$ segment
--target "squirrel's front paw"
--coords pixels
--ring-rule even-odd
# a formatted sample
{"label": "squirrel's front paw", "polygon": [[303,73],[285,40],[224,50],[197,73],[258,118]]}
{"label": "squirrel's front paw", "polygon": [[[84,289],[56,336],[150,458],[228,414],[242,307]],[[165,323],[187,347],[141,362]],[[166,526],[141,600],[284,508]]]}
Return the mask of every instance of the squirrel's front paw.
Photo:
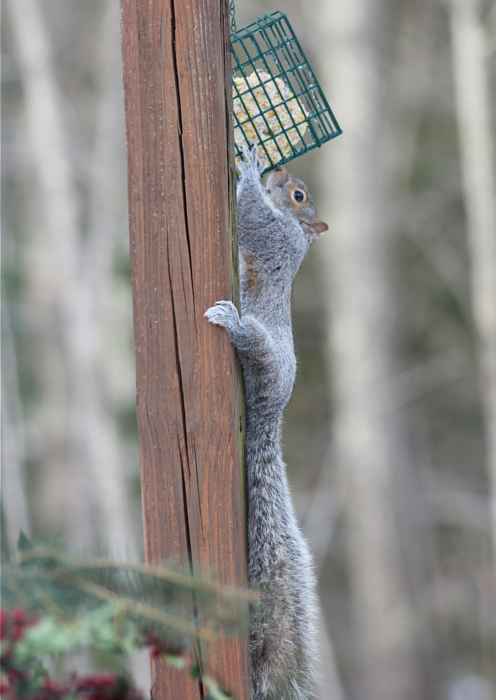
{"label": "squirrel's front paw", "polygon": [[242,177],[244,177],[249,173],[253,173],[258,179],[266,167],[263,163],[258,163],[258,150],[257,145],[253,145],[250,150],[245,146],[243,146],[243,153],[245,161],[246,162],[238,163],[238,169]]}
{"label": "squirrel's front paw", "polygon": [[240,320],[238,312],[235,306],[231,301],[222,300],[216,302],[215,305],[209,308],[204,315],[211,323],[222,326],[229,332],[233,332],[240,324]]}

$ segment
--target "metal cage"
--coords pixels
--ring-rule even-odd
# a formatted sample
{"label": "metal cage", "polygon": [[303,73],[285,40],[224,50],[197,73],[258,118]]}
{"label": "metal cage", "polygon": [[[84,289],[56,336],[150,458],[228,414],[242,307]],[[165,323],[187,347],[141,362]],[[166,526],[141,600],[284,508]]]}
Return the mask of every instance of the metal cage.
{"label": "metal cage", "polygon": [[258,144],[259,161],[266,163],[266,171],[288,162],[328,141],[342,133],[313,72],[285,14],[280,11],[257,18],[255,22],[231,34],[233,77],[233,96],[234,130],[237,162],[242,158],[242,147]]}

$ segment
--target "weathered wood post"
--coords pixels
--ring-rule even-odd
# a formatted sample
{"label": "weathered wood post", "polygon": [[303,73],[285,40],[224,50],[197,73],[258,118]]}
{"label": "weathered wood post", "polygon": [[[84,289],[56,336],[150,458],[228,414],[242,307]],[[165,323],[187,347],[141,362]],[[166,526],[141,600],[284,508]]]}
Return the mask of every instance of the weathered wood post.
{"label": "weathered wood post", "polygon": [[[235,199],[235,182],[229,159],[232,99],[228,0],[122,0],[122,40],[128,163],[128,177],[137,387],[137,400],[146,560],[153,564],[173,558],[190,563],[196,573],[211,567],[223,584],[246,584],[244,483],[242,461],[240,391],[235,356],[225,331],[208,324],[202,313],[218,299],[233,299],[236,246],[232,245]],[[239,700],[249,697],[248,652],[246,638],[223,638],[206,660],[205,669]],[[152,662],[152,698],[200,699],[202,690],[185,672],[174,671],[158,660]]]}

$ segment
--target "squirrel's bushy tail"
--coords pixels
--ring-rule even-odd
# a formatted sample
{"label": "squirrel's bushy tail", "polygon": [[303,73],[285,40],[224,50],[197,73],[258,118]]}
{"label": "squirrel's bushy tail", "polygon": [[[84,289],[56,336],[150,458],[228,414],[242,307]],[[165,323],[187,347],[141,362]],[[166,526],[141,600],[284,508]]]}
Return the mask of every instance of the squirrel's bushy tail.
{"label": "squirrel's bushy tail", "polygon": [[[253,462],[248,458],[249,481],[252,481],[249,502],[249,562],[250,584],[260,589],[261,602],[252,619],[251,634],[252,685],[253,700],[279,700],[284,697],[293,700],[306,700],[313,695],[312,690],[315,678],[314,665],[317,649],[315,638],[318,611],[314,570],[307,544],[298,528],[289,494],[284,465],[279,454],[268,455],[266,450],[258,450]],[[255,477],[261,467],[260,460],[264,462],[262,483]]]}

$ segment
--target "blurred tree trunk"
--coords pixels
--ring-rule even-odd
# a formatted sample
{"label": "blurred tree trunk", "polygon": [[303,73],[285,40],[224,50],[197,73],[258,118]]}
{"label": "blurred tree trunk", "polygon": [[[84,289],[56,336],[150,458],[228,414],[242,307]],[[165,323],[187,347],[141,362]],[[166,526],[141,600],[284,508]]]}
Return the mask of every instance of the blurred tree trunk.
{"label": "blurred tree trunk", "polygon": [[[49,37],[39,0],[12,0],[10,12],[22,75],[28,133],[33,149],[33,165],[39,187],[39,206],[43,223],[29,268],[31,279],[31,300],[39,316],[37,344],[41,360],[36,355],[36,366],[41,395],[37,417],[41,446],[40,458],[44,488],[43,517],[52,514],[50,525],[59,528],[65,515],[73,544],[89,546],[99,541],[115,552],[134,554],[134,537],[119,447],[118,427],[107,397],[102,362],[103,302],[112,272],[116,235],[116,193],[114,184],[119,177],[117,152],[124,139],[119,14],[117,5],[109,0],[105,3],[102,45],[100,106],[97,121],[97,139],[91,185],[90,230],[85,238],[82,233],[73,165],[70,158],[61,97],[54,73]],[[99,517],[98,530],[91,514],[96,507]]]}
{"label": "blurred tree trunk", "polygon": [[[81,266],[78,292],[69,329],[69,337],[73,390],[71,398],[73,414],[73,441],[75,465],[81,481],[90,478],[94,502],[98,504],[102,528],[100,539],[113,552],[133,558],[136,554],[136,533],[133,527],[123,471],[123,457],[120,450],[118,427],[103,370],[105,307],[103,302],[110,291],[118,234],[120,185],[125,184],[123,155],[124,147],[124,124],[119,4],[112,0],[105,0],[102,4],[101,38],[98,45],[100,49],[96,136],[91,174],[89,224],[88,236],[81,244]],[[77,539],[77,532],[73,531],[73,539]]]}
{"label": "blurred tree trunk", "polygon": [[20,529],[29,537],[30,533],[30,524],[24,482],[25,450],[25,433],[19,392],[17,367],[14,343],[7,304],[4,300],[2,307],[1,329],[2,333],[2,354],[1,387],[2,396],[1,429],[2,437],[1,442],[2,522],[4,526],[4,539],[11,557],[15,556]]}
{"label": "blurred tree trunk", "polygon": [[323,82],[344,133],[330,148],[328,157],[321,161],[322,200],[329,202],[327,211],[321,212],[331,229],[322,242],[324,274],[328,284],[329,329],[329,353],[333,380],[335,458],[346,495],[344,506],[346,540],[355,620],[355,637],[359,656],[360,697],[369,700],[417,700],[421,697],[413,648],[413,623],[400,553],[395,493],[400,473],[406,468],[406,447],[392,407],[392,398],[388,392],[389,381],[395,373],[393,323],[395,308],[390,265],[390,175],[384,135],[384,103],[379,64],[379,26],[382,3],[378,0],[354,0],[344,4],[335,2],[322,4],[319,20],[322,33],[320,64]]}
{"label": "blurred tree trunk", "polygon": [[[27,308],[32,315],[32,325],[35,329],[33,362],[39,396],[33,420],[37,441],[31,455],[38,472],[39,486],[35,504],[44,528],[59,529],[67,512],[68,494],[71,488],[70,425],[67,359],[61,336],[69,313],[68,303],[75,295],[70,291],[76,276],[76,252],[79,233],[78,204],[72,167],[67,154],[66,136],[62,118],[61,98],[53,73],[50,43],[38,0],[12,0],[9,4],[10,16],[22,80],[27,136],[31,149],[31,160],[36,179],[37,219],[41,223],[32,231],[27,231],[25,266],[27,281]],[[80,520],[80,533],[91,524],[85,494],[81,492],[72,512],[72,518],[83,509],[87,512]]]}
{"label": "blurred tree trunk", "polygon": [[322,610],[319,615],[319,620],[318,641],[320,653],[319,661],[321,665],[317,666],[318,674],[316,688],[316,696],[317,700],[345,700],[346,696],[343,688],[341,682],[337,667],[333,644],[327,629],[327,628]]}
{"label": "blurred tree trunk", "polygon": [[492,496],[492,532],[493,550],[496,558],[496,186],[494,172],[494,149],[492,135],[494,120],[490,106],[489,69],[489,48],[481,18],[482,4],[479,0],[451,0],[451,20],[453,64],[464,192],[468,231],[468,242],[471,264],[472,309],[477,333],[477,348],[483,416],[485,427],[487,466]]}

